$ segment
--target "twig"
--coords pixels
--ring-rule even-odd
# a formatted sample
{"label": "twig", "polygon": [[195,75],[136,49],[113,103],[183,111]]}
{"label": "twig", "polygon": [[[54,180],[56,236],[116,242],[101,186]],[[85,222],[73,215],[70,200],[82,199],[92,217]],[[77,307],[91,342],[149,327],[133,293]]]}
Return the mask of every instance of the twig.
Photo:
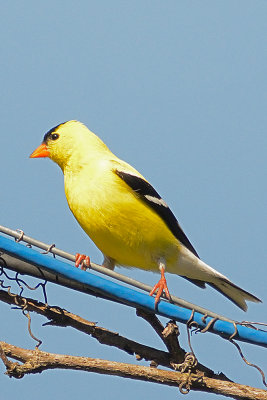
{"label": "twig", "polygon": [[[178,337],[179,331],[177,326],[174,321],[170,321],[165,329],[155,314],[149,313],[141,309],[137,309],[136,314],[148,322],[162,340],[166,346],[171,356],[171,367],[176,369],[178,364],[180,364],[184,362],[186,354],[187,354],[185,350],[181,348],[179,344]],[[198,368],[194,370],[199,374],[203,372],[206,376],[231,381],[223,374],[216,374],[209,368],[198,362]]]}
{"label": "twig", "polygon": [[5,353],[0,343],[0,357],[2,360],[7,370],[11,368],[12,362],[7,359],[9,358],[7,358]]}
{"label": "twig", "polygon": [[179,331],[178,327],[174,321],[170,321],[165,328],[163,326],[155,314],[149,313],[141,309],[137,309],[136,314],[140,317],[147,321],[162,340],[166,346],[174,362],[179,363],[183,361],[185,355],[185,351],[181,349],[178,339]]}
{"label": "twig", "polygon": [[[188,374],[171,371],[166,371],[158,369],[117,362],[113,362],[105,360],[48,353],[37,350],[30,350],[11,345],[4,342],[0,342],[2,348],[6,355],[23,363],[19,365],[14,363],[12,370],[6,372],[9,376],[20,377],[26,374],[37,373],[50,369],[67,369],[78,370],[116,376],[166,385],[178,387],[187,381]],[[267,400],[267,392],[263,390],[258,389],[236,383],[201,377],[196,374],[191,374],[191,389],[197,391],[202,391],[215,393],[241,400],[250,400],[254,399],[261,400]]]}

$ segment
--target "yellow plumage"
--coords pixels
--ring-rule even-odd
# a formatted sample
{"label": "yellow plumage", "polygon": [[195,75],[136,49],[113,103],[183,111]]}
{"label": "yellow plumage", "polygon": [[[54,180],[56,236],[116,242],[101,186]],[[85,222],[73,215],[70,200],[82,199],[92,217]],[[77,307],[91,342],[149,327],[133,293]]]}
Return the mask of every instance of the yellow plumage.
{"label": "yellow plumage", "polygon": [[164,268],[169,272],[178,274],[204,287],[205,282],[214,287],[228,297],[240,307],[246,309],[246,300],[259,301],[256,297],[233,284],[226,277],[210,267],[198,258],[197,254],[183,232],[178,223],[166,204],[140,173],[128,164],[116,157],[98,137],[78,121],[68,121],[52,129],[45,135],[43,143],[31,156],[40,157],[48,156],[60,166],[64,175],[65,190],[68,203],[73,214],[81,226],[102,252],[105,257],[104,265],[112,267],[116,264],[157,271],[159,267]]}
{"label": "yellow plumage", "polygon": [[[113,172],[117,168],[134,174],[144,179],[141,174],[128,164],[120,160],[93,134],[88,135],[88,129],[80,124],[80,134],[79,145],[72,149],[71,155],[66,163],[66,150],[62,156],[56,154],[56,160],[64,174],[65,192],[70,209],[79,223],[100,250],[106,255],[114,260],[116,264],[127,266],[136,266],[140,268],[158,270],[157,260],[162,256],[169,260],[177,255],[178,241],[174,241],[173,236],[160,217],[144,203],[136,200],[135,193]],[[76,126],[78,122],[68,122],[68,133]],[[54,153],[52,145],[50,150],[52,159]],[[101,151],[101,158],[98,156]],[[124,228],[127,228],[127,233]]]}

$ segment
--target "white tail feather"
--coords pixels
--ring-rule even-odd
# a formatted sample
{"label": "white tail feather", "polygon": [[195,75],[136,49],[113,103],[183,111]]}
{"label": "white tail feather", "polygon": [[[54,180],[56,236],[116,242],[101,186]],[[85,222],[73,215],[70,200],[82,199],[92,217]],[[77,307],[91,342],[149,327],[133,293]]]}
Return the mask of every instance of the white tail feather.
{"label": "white tail feather", "polygon": [[183,246],[181,246],[177,264],[173,269],[170,265],[169,272],[178,274],[198,285],[201,286],[201,282],[205,282],[221,293],[243,310],[246,311],[247,307],[246,301],[261,302],[257,297],[242,289],[233,283],[226,277],[208,265],[198,258],[191,252]]}

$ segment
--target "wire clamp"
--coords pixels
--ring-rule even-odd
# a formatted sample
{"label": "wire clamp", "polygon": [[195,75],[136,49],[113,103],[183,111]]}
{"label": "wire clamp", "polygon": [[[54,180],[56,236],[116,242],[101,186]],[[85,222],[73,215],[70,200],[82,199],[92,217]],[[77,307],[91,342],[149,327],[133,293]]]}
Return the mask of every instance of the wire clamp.
{"label": "wire clamp", "polygon": [[178,364],[177,367],[180,371],[182,373],[188,372],[188,376],[185,382],[182,382],[179,386],[179,390],[181,394],[188,394],[192,383],[191,378],[192,369],[196,367],[198,363],[197,359],[193,353],[189,352],[185,354],[185,358],[183,363],[182,364]]}
{"label": "wire clamp", "polygon": [[52,251],[53,248],[57,246],[55,244],[51,244],[51,246],[50,244],[46,251],[42,252],[42,254],[47,254],[51,253],[55,259],[55,255]]}
{"label": "wire clamp", "polygon": [[24,233],[24,231],[20,229],[16,229],[16,233],[17,232],[21,235],[17,238],[15,238],[15,242],[17,242],[17,243],[21,241],[23,241]]}

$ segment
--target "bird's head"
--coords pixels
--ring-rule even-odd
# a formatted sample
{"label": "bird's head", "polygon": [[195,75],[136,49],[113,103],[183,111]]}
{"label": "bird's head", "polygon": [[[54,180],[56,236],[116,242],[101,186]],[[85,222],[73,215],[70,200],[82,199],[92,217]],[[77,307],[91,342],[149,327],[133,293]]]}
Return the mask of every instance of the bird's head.
{"label": "bird's head", "polygon": [[103,142],[83,124],[78,121],[72,120],[60,124],[49,130],[45,135],[42,143],[30,156],[30,158],[48,157],[59,165],[64,172],[65,167],[70,164],[71,160],[74,159],[83,162],[93,156],[94,152],[100,147],[104,149],[107,149]]}

